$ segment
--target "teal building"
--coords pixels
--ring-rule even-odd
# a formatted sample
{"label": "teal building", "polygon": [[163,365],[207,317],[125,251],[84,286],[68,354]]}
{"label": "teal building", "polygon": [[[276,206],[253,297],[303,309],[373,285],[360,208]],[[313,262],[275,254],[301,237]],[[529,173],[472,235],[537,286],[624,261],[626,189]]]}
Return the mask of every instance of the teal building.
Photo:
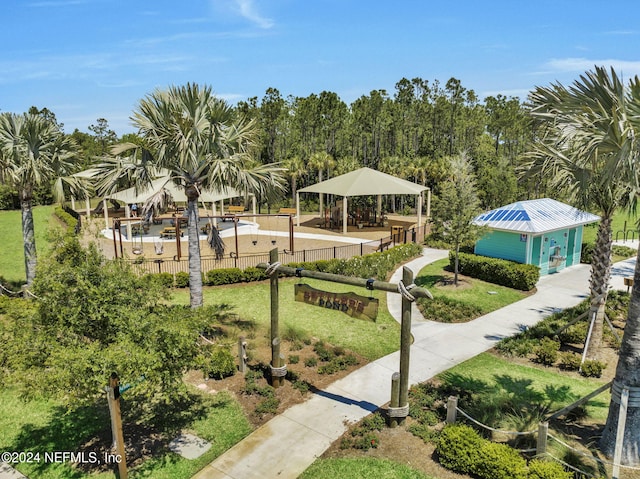
{"label": "teal building", "polygon": [[488,227],[489,232],[476,242],[475,253],[479,255],[505,259],[526,264],[539,266],[541,275],[550,274],[580,263],[582,238],[584,225],[599,221],[600,217],[565,204],[545,197],[544,199],[521,201],[504,206],[480,215],[473,220],[474,224]]}

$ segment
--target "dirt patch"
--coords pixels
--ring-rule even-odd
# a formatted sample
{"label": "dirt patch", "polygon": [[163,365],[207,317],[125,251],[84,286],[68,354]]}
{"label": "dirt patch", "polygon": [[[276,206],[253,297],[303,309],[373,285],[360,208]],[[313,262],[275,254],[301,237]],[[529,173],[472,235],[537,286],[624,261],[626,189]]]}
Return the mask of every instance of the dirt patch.
{"label": "dirt patch", "polygon": [[323,342],[325,348],[337,358],[355,357],[355,362],[336,372],[330,374],[321,372],[321,367],[327,365],[330,361],[322,361],[313,347],[319,342],[316,338],[311,338],[308,345],[301,341],[290,342],[285,340],[281,345],[281,353],[287,365],[287,377],[280,387],[274,389],[274,393],[279,403],[275,413],[257,413],[256,408],[265,398],[259,394],[247,394],[247,377],[257,377],[254,384],[259,388],[264,388],[270,385],[270,368],[271,348],[266,340],[252,341],[252,347],[249,352],[251,358],[248,363],[249,373],[245,375],[238,372],[234,375],[223,379],[204,378],[200,371],[193,371],[186,376],[186,382],[211,393],[227,390],[241,405],[246,415],[254,426],[258,427],[289,408],[308,399],[314,389],[323,389],[357,369],[364,366],[368,361],[362,357]]}

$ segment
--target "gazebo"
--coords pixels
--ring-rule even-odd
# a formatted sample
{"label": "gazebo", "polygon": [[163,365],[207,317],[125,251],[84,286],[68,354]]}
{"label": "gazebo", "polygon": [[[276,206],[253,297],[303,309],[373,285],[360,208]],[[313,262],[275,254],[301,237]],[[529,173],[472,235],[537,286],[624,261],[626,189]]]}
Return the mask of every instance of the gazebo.
{"label": "gazebo", "polygon": [[422,225],[422,193],[427,190],[427,217],[430,217],[430,188],[380,172],[367,167],[359,169],[298,190],[296,197],[297,225],[300,226],[300,193],[308,193],[331,194],[343,197],[342,215],[343,233],[347,234],[347,223],[348,217],[347,198],[354,196],[378,196],[378,214],[380,214],[381,204],[381,195],[385,194],[408,195],[417,195],[417,207],[418,225]]}

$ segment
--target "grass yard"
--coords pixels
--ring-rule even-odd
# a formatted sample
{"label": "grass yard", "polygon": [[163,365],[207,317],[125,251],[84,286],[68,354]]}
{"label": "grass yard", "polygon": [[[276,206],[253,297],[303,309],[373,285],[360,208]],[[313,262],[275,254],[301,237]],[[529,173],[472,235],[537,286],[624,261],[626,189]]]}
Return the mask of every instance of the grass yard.
{"label": "grass yard", "polygon": [[[68,413],[52,400],[39,399],[26,402],[19,399],[12,389],[2,389],[0,395],[0,451],[27,451],[44,453],[57,451],[88,452],[91,446],[82,446],[98,434],[111,436],[108,410],[106,403],[84,408]],[[140,465],[129,470],[131,478],[178,479],[187,479],[251,432],[251,426],[244,416],[238,403],[225,393],[214,396],[200,394],[201,401],[194,405],[193,419],[184,425],[185,429],[212,443],[211,449],[198,459],[188,460],[166,450],[160,457],[147,460]],[[111,479],[115,476],[112,471],[92,473],[85,472],[68,464],[49,464],[43,461],[13,466],[31,479]],[[191,411],[179,411],[181,417],[188,417]],[[170,432],[165,432],[167,442],[173,437]],[[126,438],[128,433],[126,422],[123,430]],[[127,408],[126,400],[123,404],[123,414]]]}
{"label": "grass yard", "polygon": [[[612,223],[612,227],[613,239],[616,240],[616,235],[618,232],[618,240],[624,240],[624,234],[625,222],[627,231],[632,230],[636,230],[635,239],[638,239],[640,236],[637,231],[636,222],[638,219],[637,215],[633,216],[628,215],[626,211],[620,209],[614,216]],[[597,235],[598,223],[593,223],[584,227],[583,232],[583,242],[588,243],[595,243],[596,235]],[[630,235],[628,239],[632,239]]]}
{"label": "grass yard", "polygon": [[465,322],[498,309],[522,299],[528,295],[528,293],[486,282],[474,278],[460,277],[460,284],[457,288],[451,283],[454,274],[445,270],[449,263],[448,259],[442,259],[426,266],[418,274],[414,280],[417,285],[426,288],[432,293],[435,300],[419,299],[418,304],[425,317],[431,320],[445,322]]}
{"label": "grass yard", "polygon": [[[603,381],[591,379],[572,377],[549,370],[516,364],[508,359],[497,357],[488,353],[483,353],[450,369],[439,376],[446,383],[462,390],[471,392],[477,397],[485,397],[487,402],[496,404],[495,398],[512,398],[518,403],[541,405],[551,413],[564,407],[602,386]],[[604,392],[587,403],[587,414],[592,420],[601,421],[606,420],[610,399],[610,392]],[[486,403],[483,399],[478,404]]]}
{"label": "grass yard", "polygon": [[[379,299],[379,310],[376,322],[355,319],[340,312],[294,301],[294,286],[297,280],[293,278],[280,279],[279,290],[280,295],[279,314],[281,336],[290,328],[335,345],[344,347],[370,360],[374,360],[398,350],[400,345],[400,326],[389,313],[386,306],[386,293],[379,291],[368,292],[363,288],[305,278],[305,283],[317,289],[329,290],[335,292],[354,292],[361,295],[372,295]],[[270,290],[268,281],[256,283],[249,283],[227,286],[204,287],[204,302],[209,305],[218,304],[226,304],[244,320],[250,320],[268,336],[270,325]],[[174,294],[174,303],[189,305],[189,290],[177,290]]]}
{"label": "grass yard", "polygon": [[[0,211],[0,243],[2,247],[2,255],[0,255],[0,276],[13,283],[20,283],[26,281],[21,220],[21,211]],[[53,217],[54,205],[33,207],[34,226],[37,252],[40,255],[46,255],[49,250],[50,245],[47,239],[47,235],[50,228],[59,226],[57,220]]]}
{"label": "grass yard", "polygon": [[375,478],[378,479],[432,479],[421,472],[412,469],[406,466],[389,460],[374,458],[341,458],[339,459],[322,459],[317,461],[313,464],[301,475],[299,479],[323,479],[331,477],[346,479]]}

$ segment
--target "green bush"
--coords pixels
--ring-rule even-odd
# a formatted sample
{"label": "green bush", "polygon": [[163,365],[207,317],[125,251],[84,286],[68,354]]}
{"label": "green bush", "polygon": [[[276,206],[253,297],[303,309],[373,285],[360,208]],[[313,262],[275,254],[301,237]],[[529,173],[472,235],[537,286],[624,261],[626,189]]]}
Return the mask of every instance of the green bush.
{"label": "green bush", "polygon": [[236,371],[235,359],[230,350],[225,347],[216,347],[212,352],[210,357],[206,364],[206,372],[209,377],[216,379],[222,379],[226,377],[234,375]]}
{"label": "green bush", "polygon": [[461,424],[452,424],[446,426],[441,432],[436,445],[436,451],[438,455],[439,461],[443,466],[453,471],[465,474],[470,474],[476,472],[476,464],[481,461],[480,450],[484,440],[472,427]]}
{"label": "green bush", "polygon": [[425,319],[444,323],[458,323],[462,317],[465,321],[469,318],[476,318],[482,315],[482,310],[478,307],[472,304],[466,304],[454,298],[444,297],[436,297],[432,299],[422,298],[418,298],[418,304],[420,305],[422,314]]}
{"label": "green bush", "polygon": [[589,377],[601,377],[603,371],[606,367],[606,363],[600,361],[594,360],[585,360],[582,365],[580,371],[582,376]]}
{"label": "green bush", "polygon": [[528,465],[529,469],[527,479],[573,479],[573,473],[565,471],[562,465],[555,462],[536,459],[530,461]]}
{"label": "green bush", "polygon": [[260,416],[267,414],[276,414],[280,402],[278,398],[274,396],[268,397],[258,403],[255,409],[255,413]]}
{"label": "green bush", "polygon": [[238,268],[225,268],[223,269],[217,269],[211,270],[207,272],[205,280],[206,284],[212,286],[239,283],[243,281],[243,272]]}
{"label": "green bush", "polygon": [[174,284],[174,276],[170,273],[164,272],[162,273],[151,273],[144,276],[144,279],[148,281],[152,281],[157,283],[161,285],[166,288],[171,288]]}
{"label": "green bush", "polygon": [[[459,273],[489,282],[525,291],[529,291],[534,288],[540,277],[540,271],[538,267],[533,265],[517,263],[501,259],[487,257],[471,254],[459,253]],[[449,258],[452,269],[455,261],[454,253],[450,253]]]}
{"label": "green bush", "polygon": [[551,366],[557,361],[559,353],[560,343],[551,339],[547,337],[545,337],[540,340],[540,344],[536,347],[534,353],[536,358],[536,362],[549,366]]}
{"label": "green bush", "polygon": [[570,352],[565,352],[560,354],[560,365],[559,363],[560,368],[569,371],[576,371],[580,369],[581,357],[578,353]]}
{"label": "green bush", "polygon": [[592,243],[582,243],[581,248],[581,258],[580,262],[583,263],[587,264],[591,264],[592,260],[593,251],[595,247],[596,246]]}
{"label": "green bush", "polygon": [[501,444],[488,441],[484,441],[479,451],[481,459],[476,464],[476,466],[472,472],[484,479],[526,479],[528,471],[525,459],[520,456],[519,452],[505,444]]}
{"label": "green bush", "polygon": [[178,288],[187,288],[189,285],[189,273],[185,272],[177,272],[175,275],[175,287]]}
{"label": "green bush", "polygon": [[265,270],[255,267],[247,267],[243,272],[243,281],[246,282],[259,281],[264,280],[269,278],[265,271]]}
{"label": "green bush", "polygon": [[65,234],[70,235],[74,235],[79,221],[66,211],[60,206],[56,206],[54,210],[54,214],[66,225],[66,229]]}
{"label": "green bush", "polygon": [[508,357],[525,357],[532,353],[538,344],[537,340],[525,337],[522,335],[517,335],[517,336],[506,338],[502,340],[496,345],[496,349],[502,354]]}

